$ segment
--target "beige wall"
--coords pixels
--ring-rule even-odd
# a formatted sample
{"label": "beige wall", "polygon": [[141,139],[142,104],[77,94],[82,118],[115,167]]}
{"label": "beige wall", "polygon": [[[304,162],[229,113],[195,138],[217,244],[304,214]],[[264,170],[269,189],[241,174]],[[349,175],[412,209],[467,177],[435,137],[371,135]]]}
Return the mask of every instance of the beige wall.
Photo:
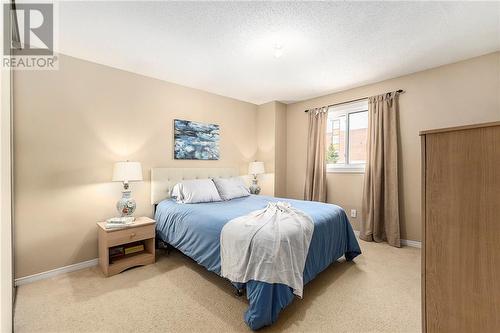
{"label": "beige wall", "polygon": [[266,195],[282,197],[286,196],[286,104],[274,101],[261,105],[257,107],[257,144],[258,148],[257,159],[264,162],[266,171],[264,175],[259,175],[259,184],[261,187],[261,194]]}
{"label": "beige wall", "polygon": [[[287,112],[287,196],[294,198],[302,198],[305,173],[307,117],[303,111],[310,108],[323,106],[401,89],[406,91],[400,98],[400,141],[401,145],[400,158],[402,213],[401,230],[403,239],[421,240],[420,205],[420,145],[419,130],[500,120],[500,52],[495,53],[381,82],[288,105]],[[328,185],[328,201],[343,206],[347,211],[353,208],[361,210],[363,174],[337,174],[331,173],[327,175]],[[360,214],[357,219],[350,219],[358,229]]]}
{"label": "beige wall", "polygon": [[[61,55],[58,71],[20,71],[15,73],[15,118],[14,122],[15,186],[15,246],[16,278],[87,260],[97,258],[97,236],[95,222],[116,215],[115,204],[121,195],[121,184],[111,182],[113,162],[121,160],[136,160],[142,163],[145,181],[130,184],[137,203],[137,215],[151,216],[149,173],[150,167],[238,167],[243,175],[247,173],[248,162],[255,158],[257,150],[256,130],[257,106],[247,103]],[[173,160],[172,148],[173,144],[172,122],[175,118],[220,124],[221,133],[220,150],[221,159],[217,161],[185,161]]]}
{"label": "beige wall", "polygon": [[287,132],[286,109],[286,104],[275,102],[275,170],[275,197],[286,197],[286,168],[287,162],[286,158],[287,148]]}
{"label": "beige wall", "polygon": [[275,128],[276,124],[275,117],[275,102],[270,102],[257,107],[257,142],[258,150],[256,159],[264,162],[265,169],[266,173],[258,176],[259,185],[261,188],[261,195],[267,195],[274,196],[275,188],[275,139]]}
{"label": "beige wall", "polygon": [[[120,160],[137,160],[143,163],[145,182],[131,184],[138,205],[137,214],[151,216],[149,174],[150,167],[236,167],[246,175],[249,160],[260,159],[266,163],[267,174],[260,179],[264,194],[301,198],[304,185],[307,119],[303,110],[404,88],[400,105],[402,196],[402,237],[420,241],[420,147],[418,130],[496,120],[500,120],[500,52],[466,61],[289,105],[273,102],[259,106],[153,79],[61,55],[59,71],[24,71],[15,73],[14,153],[15,157],[15,246],[16,278],[95,258],[97,254],[95,222],[115,215],[115,203],[121,194],[121,184],[110,182],[113,162]],[[221,126],[221,159],[217,161],[177,161],[172,158],[172,122],[175,118],[217,123]],[[328,174],[328,201],[336,203],[348,210],[352,208],[360,210],[363,174]],[[359,218],[351,221],[357,229]]]}

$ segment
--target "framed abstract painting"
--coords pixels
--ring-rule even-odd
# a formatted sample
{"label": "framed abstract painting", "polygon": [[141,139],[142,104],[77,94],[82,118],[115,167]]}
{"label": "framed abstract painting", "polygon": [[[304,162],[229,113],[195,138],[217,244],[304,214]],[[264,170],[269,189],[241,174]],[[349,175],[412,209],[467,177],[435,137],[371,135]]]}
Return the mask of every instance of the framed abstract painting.
{"label": "framed abstract painting", "polygon": [[174,119],[174,159],[201,160],[219,160],[219,138],[220,136],[219,125],[202,123],[191,121]]}

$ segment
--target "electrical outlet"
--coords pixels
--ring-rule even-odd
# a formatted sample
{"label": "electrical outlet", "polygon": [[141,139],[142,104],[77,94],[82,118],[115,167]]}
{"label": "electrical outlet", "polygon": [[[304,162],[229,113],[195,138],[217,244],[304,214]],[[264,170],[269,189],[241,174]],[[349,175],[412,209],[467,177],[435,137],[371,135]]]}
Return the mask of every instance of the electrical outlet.
{"label": "electrical outlet", "polygon": [[356,218],[357,216],[357,210],[355,209],[351,209],[350,211],[350,215],[352,218]]}

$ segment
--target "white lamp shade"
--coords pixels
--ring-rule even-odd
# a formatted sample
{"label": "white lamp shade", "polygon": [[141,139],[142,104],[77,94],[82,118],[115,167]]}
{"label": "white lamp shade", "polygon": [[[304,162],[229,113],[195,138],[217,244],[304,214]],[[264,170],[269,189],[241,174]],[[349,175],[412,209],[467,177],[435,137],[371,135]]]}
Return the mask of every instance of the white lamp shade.
{"label": "white lamp shade", "polygon": [[264,163],[260,161],[253,161],[255,162],[250,162],[248,172],[252,175],[264,174],[265,172]]}
{"label": "white lamp shade", "polygon": [[127,182],[132,181],[143,181],[142,168],[140,162],[133,162],[127,161],[125,162],[116,162],[114,165],[112,182],[113,181]]}

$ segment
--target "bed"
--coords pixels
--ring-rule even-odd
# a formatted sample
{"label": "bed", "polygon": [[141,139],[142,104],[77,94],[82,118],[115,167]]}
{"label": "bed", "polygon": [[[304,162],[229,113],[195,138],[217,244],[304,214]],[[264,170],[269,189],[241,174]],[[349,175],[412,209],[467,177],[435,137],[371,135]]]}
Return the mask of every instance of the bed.
{"label": "bed", "polygon": [[[304,271],[304,284],[308,283],[331,264],[343,256],[350,261],[361,253],[358,243],[344,210],[337,205],[256,195],[221,202],[188,204],[179,204],[168,197],[169,191],[174,184],[183,179],[215,177],[229,177],[237,175],[237,170],[226,168],[194,169],[163,168],[151,170],[152,202],[156,207],[155,214],[157,238],[179,250],[210,271],[220,275],[220,234],[223,226],[232,219],[265,207],[268,202],[285,201],[310,215],[315,224]],[[295,297],[290,287],[282,284],[273,284],[257,281],[251,281],[245,284],[234,284],[237,288],[245,290],[250,305],[244,316],[245,321],[251,329],[255,330],[274,323],[283,309],[292,302]],[[303,297],[307,297],[306,289]]]}

